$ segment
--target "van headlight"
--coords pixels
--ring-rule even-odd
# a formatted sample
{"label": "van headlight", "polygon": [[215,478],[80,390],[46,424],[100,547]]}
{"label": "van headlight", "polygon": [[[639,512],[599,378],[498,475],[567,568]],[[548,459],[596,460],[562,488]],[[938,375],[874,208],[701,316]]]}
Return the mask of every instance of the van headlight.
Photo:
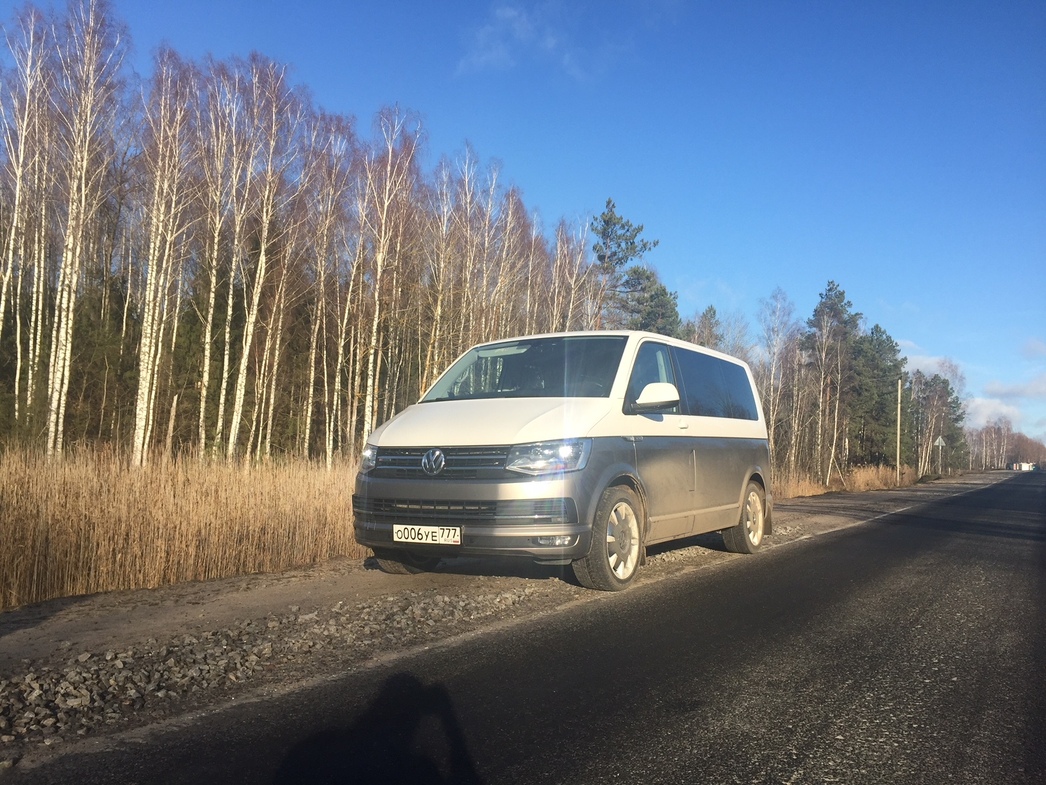
{"label": "van headlight", "polygon": [[377,461],[377,448],[371,444],[367,444],[364,448],[360,456],[359,473],[365,473],[375,468]]}
{"label": "van headlight", "polygon": [[537,475],[575,471],[583,469],[587,462],[591,448],[591,439],[573,439],[518,445],[512,447],[507,458],[506,469],[524,474]]}

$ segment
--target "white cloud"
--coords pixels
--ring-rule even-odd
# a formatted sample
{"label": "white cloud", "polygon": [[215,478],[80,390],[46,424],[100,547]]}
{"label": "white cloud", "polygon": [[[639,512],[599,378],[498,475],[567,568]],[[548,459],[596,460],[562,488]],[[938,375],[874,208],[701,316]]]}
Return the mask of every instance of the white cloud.
{"label": "white cloud", "polygon": [[467,50],[458,65],[458,73],[488,70],[508,70],[518,65],[523,60],[535,55],[552,61],[574,78],[584,78],[575,45],[561,17],[561,11],[556,3],[543,3],[527,7],[520,2],[495,4],[485,23],[469,32]]}
{"label": "white cloud", "polygon": [[523,66],[534,60],[546,61],[576,81],[586,81],[608,69],[629,47],[628,41],[615,41],[600,20],[602,12],[600,6],[594,9],[559,0],[504,0],[492,6],[485,20],[465,33],[465,52],[459,61],[457,71],[459,75],[490,70],[504,71]]}
{"label": "white cloud", "polygon": [[1015,384],[1006,384],[999,382],[991,382],[985,386],[986,394],[1002,399],[1037,399],[1046,400],[1046,373],[1042,373],[1028,381]]}
{"label": "white cloud", "polygon": [[938,356],[914,354],[906,354],[907,364],[906,368],[909,372],[913,372],[917,370],[921,371],[928,376],[935,374],[943,374],[947,370],[946,364],[950,363],[955,364],[949,358]]}
{"label": "white cloud", "polygon": [[918,344],[911,340],[902,338],[897,341],[900,353],[907,360],[906,369],[910,374],[917,370],[928,376],[942,373],[946,363],[952,362],[948,357],[926,354],[924,349]]}
{"label": "white cloud", "polygon": [[1031,338],[1026,342],[1022,348],[1022,354],[1026,359],[1035,360],[1046,358],[1046,342],[1037,338]]}
{"label": "white cloud", "polygon": [[966,414],[965,426],[969,428],[979,429],[992,422],[1001,418],[1006,418],[1016,426],[1020,423],[1022,415],[1021,410],[1016,406],[994,398],[979,398],[975,397],[969,399],[965,402]]}
{"label": "white cloud", "polygon": [[1046,416],[1035,419],[1026,426],[1028,436],[1041,442],[1046,443]]}
{"label": "white cloud", "polygon": [[518,6],[500,5],[494,8],[486,23],[475,29],[471,33],[467,52],[459,63],[458,72],[477,71],[490,69],[503,70],[513,67],[516,63],[518,52],[529,44],[535,37],[535,25],[526,9]]}

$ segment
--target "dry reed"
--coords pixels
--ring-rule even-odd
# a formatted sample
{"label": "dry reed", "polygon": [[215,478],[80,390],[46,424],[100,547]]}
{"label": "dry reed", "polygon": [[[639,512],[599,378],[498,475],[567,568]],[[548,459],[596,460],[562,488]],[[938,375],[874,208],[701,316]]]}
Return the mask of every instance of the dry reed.
{"label": "dry reed", "polygon": [[[846,477],[846,489],[851,491],[860,492],[898,487],[896,467],[887,466],[864,466],[853,469]],[[900,486],[910,486],[915,484],[918,478],[915,469],[905,466],[901,470]]]}
{"label": "dry reed", "polygon": [[284,465],[238,466],[182,460],[134,470],[115,457],[85,452],[52,462],[33,454],[8,452],[0,456],[0,610],[52,598],[284,570],[341,556],[360,557],[366,552],[353,541],[351,499],[354,471],[349,467],[326,468],[301,461]]}
{"label": "dry reed", "polygon": [[832,490],[809,476],[791,476],[789,477],[774,478],[772,487],[774,498],[780,500],[819,495],[826,493]]}
{"label": "dry reed", "polygon": [[[356,544],[352,535],[351,498],[354,467],[336,467],[332,470],[303,461],[257,466],[237,466],[181,460],[133,470],[115,456],[85,451],[55,462],[31,453],[7,452],[0,455],[0,609],[61,597],[291,569],[340,556],[362,557],[367,550]],[[858,491],[896,487],[896,471],[889,467],[861,467],[847,474],[843,488]],[[808,477],[777,479],[774,496],[783,499],[822,494],[832,489]],[[901,485],[915,484],[915,471],[905,466]]]}
{"label": "dry reed", "polygon": [[[833,485],[827,486],[813,477],[806,475],[795,477],[774,478],[774,499],[788,499],[820,495],[834,491],[841,490],[860,492],[898,487],[896,468],[887,466],[862,466],[853,469],[841,478],[837,474],[833,479]],[[916,472],[912,467],[904,466],[901,472],[900,487],[913,485],[919,480]]]}

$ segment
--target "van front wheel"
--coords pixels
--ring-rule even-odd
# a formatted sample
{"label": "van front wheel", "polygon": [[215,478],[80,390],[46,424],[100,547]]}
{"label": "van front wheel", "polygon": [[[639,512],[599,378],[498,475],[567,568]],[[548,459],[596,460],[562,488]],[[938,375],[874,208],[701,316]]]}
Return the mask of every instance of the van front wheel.
{"label": "van front wheel", "polygon": [[723,530],[722,535],[726,549],[731,552],[750,554],[756,552],[761,546],[765,529],[765,497],[762,487],[752,480],[747,486],[738,524],[732,528]]}
{"label": "van front wheel", "polygon": [[599,502],[593,524],[590,550],[586,556],[573,562],[571,566],[579,582],[587,588],[608,591],[618,591],[626,588],[632,581],[638,568],[642,551],[641,532],[641,507],[635,494],[629,487],[615,486],[605,490]]}

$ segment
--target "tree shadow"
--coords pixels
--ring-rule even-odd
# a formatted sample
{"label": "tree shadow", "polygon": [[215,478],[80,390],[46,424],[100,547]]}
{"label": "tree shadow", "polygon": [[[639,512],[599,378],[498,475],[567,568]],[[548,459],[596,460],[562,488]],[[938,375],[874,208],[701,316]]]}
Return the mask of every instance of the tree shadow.
{"label": "tree shadow", "polygon": [[25,605],[18,606],[0,611],[0,638],[4,637],[24,629],[34,627],[74,606],[82,603],[88,595],[77,595],[75,596],[45,600]]}
{"label": "tree shadow", "polygon": [[695,547],[699,547],[711,551],[727,552],[722,536],[719,532],[709,532],[657,544],[648,547],[647,552],[648,556],[654,556],[664,553]]}
{"label": "tree shadow", "polygon": [[374,700],[350,727],[325,729],[297,743],[283,759],[273,780],[274,785],[326,783],[332,784],[415,783],[419,785],[481,785],[482,781],[473,763],[449,693],[442,684],[426,685],[410,673],[398,673],[388,678]]}
{"label": "tree shadow", "polygon": [[[444,556],[437,567],[430,572],[483,577],[520,578],[524,579],[545,580],[557,578],[569,583],[574,582],[571,565],[542,564],[525,557],[501,556]],[[364,569],[381,571],[375,558],[371,557],[364,561]]]}

